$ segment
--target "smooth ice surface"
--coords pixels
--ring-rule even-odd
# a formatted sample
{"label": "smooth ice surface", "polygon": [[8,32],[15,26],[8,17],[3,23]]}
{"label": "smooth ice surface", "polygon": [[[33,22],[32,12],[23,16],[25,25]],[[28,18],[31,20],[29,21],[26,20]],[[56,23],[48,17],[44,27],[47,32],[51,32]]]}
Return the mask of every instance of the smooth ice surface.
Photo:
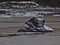
{"label": "smooth ice surface", "polygon": [[44,28],[47,30],[55,31],[53,29],[45,25],[44,24]]}

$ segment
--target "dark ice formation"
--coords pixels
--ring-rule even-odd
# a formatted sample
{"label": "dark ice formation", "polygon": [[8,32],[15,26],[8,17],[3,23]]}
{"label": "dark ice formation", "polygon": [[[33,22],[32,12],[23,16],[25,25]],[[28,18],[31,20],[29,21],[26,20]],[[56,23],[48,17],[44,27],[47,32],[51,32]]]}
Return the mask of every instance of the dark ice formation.
{"label": "dark ice formation", "polygon": [[[34,17],[32,19],[28,20],[25,24],[27,24],[27,26],[26,27],[24,27],[18,30],[18,32],[52,32],[52,30],[47,30],[44,28],[45,19],[42,18]],[[27,27],[28,26],[28,27]]]}

